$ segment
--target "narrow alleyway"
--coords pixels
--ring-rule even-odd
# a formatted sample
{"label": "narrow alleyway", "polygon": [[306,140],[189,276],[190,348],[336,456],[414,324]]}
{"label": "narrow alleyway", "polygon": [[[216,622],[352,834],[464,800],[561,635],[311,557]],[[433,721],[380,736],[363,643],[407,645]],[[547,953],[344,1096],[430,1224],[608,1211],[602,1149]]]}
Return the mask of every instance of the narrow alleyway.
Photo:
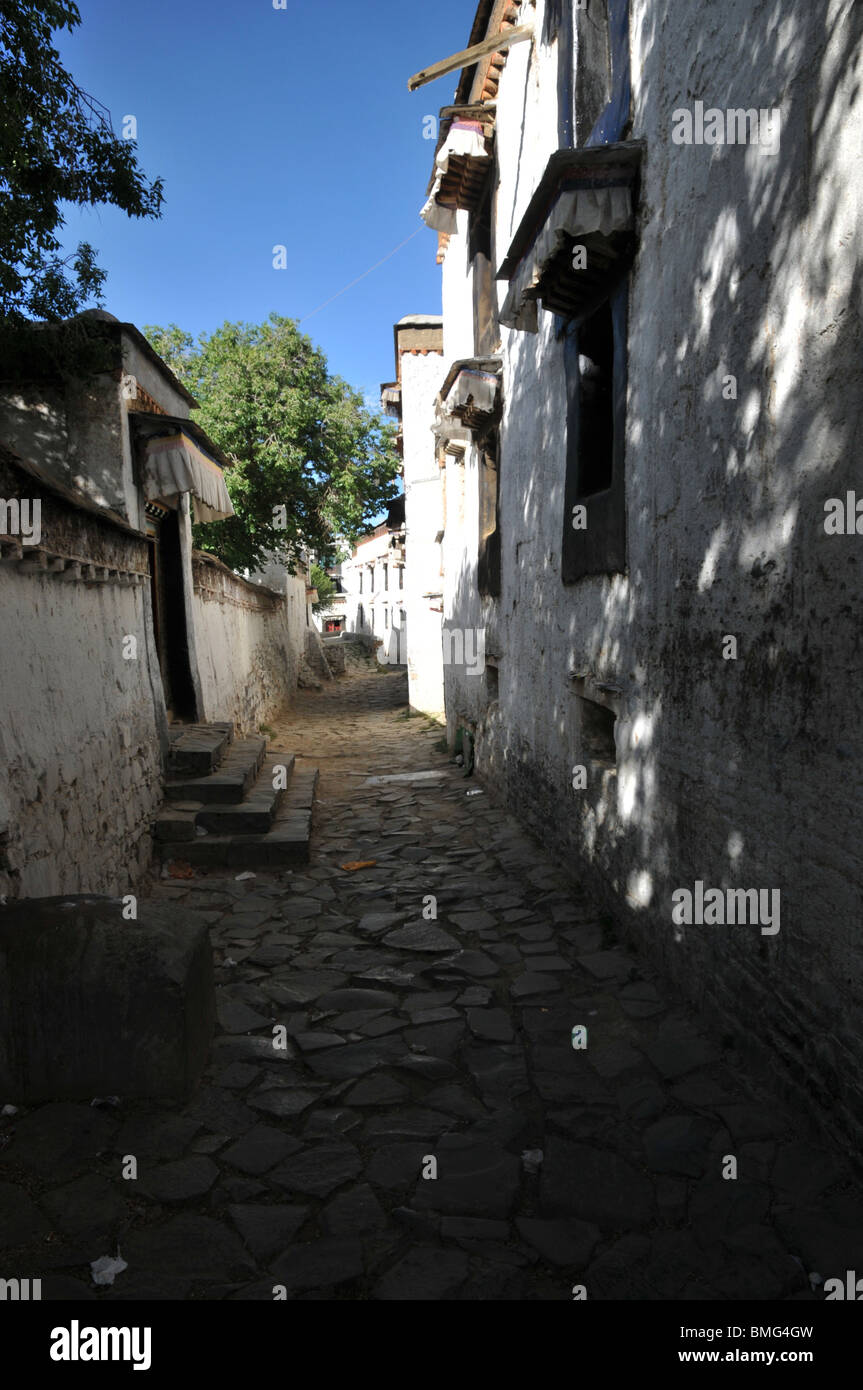
{"label": "narrow alleyway", "polygon": [[[811,1147],[795,1119],[748,1090],[743,1077],[665,996],[538,845],[450,762],[436,725],[406,714],[406,677],[388,672],[353,677],[299,696],[272,739],[321,771],[309,869],[237,878],[202,873],[193,881],[162,881],[153,892],[208,914],[216,953],[220,1028],[204,1085],[186,1106],[51,1104],[0,1124],[0,1219],[12,1219],[26,1272],[44,1278],[43,1298],[270,1298],[279,1284],[289,1298],[570,1300],[580,1284],[590,1299],[811,1298],[809,1275],[841,1276],[858,1261],[863,1215],[849,1171],[832,1149]],[[103,1291],[89,1283],[89,1261],[116,1251],[129,1266]],[[137,1180],[119,1176],[128,1155],[137,1158]],[[287,1047],[274,1049],[275,1026],[287,1029]]]}

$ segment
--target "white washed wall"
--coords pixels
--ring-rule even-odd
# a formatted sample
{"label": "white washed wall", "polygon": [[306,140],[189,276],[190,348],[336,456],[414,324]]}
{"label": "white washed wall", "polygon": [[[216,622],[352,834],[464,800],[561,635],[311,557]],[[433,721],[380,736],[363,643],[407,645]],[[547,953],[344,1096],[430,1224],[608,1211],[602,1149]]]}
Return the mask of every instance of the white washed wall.
{"label": "white washed wall", "polygon": [[[150,860],[150,826],[162,796],[160,744],[156,710],[162,691],[155,654],[148,646],[149,598],[147,588],[120,587],[110,582],[90,586],[22,573],[7,564],[0,571],[0,765],[0,892],[15,897],[45,896],[69,892],[128,893]],[[123,638],[129,634],[138,638],[137,659],[123,659]]]}
{"label": "white washed wall", "polygon": [[[660,958],[692,1000],[719,1011],[735,1038],[833,1097],[838,1122],[851,1124],[863,1098],[859,1057],[863,962],[859,934],[863,867],[857,823],[863,763],[859,715],[861,537],[824,535],[824,501],[859,485],[861,374],[861,106],[853,58],[861,43],[859,6],[732,2],[707,21],[703,4],[634,0],[631,13],[635,137],[646,139],[637,258],[631,275],[626,470],[628,573],[561,584],[566,402],[561,352],[545,313],[537,336],[504,332],[502,469],[503,595],[484,609],[501,645],[500,702],[487,709],[478,747],[479,768],[580,865],[583,878]],[[554,77],[546,57],[521,44],[510,52],[498,97],[499,261],[554,141]],[[710,885],[781,888],[782,928],[770,939],[753,927],[671,930],[671,892],[700,878]],[[754,147],[678,147],[670,139],[672,111],[699,99],[712,106],[781,107],[782,135],[778,154]],[[585,759],[571,669],[621,686],[616,778],[594,777],[586,792],[571,791],[571,768]],[[468,466],[463,554],[446,535],[448,617],[467,626],[477,621],[473,480]],[[459,238],[453,238],[444,271],[445,335],[458,340],[464,311],[449,308],[459,284]],[[721,381],[728,372],[737,376],[737,400],[722,400]],[[738,637],[738,660],[721,658],[725,634]]]}
{"label": "white washed wall", "polygon": [[412,707],[439,718],[444,709],[441,636],[442,604],[441,549],[437,537],[443,526],[442,485],[432,429],[435,399],[444,381],[443,357],[440,353],[416,354],[406,351],[401,354],[402,414],[406,533],[406,605],[408,628],[408,662],[409,700]]}
{"label": "white washed wall", "polygon": [[300,659],[306,643],[305,577],[285,575],[286,590],[283,594],[245,580],[217,564],[206,561],[197,551],[193,559],[194,587],[192,606],[195,645],[202,702],[201,717],[207,721],[233,721],[238,731],[254,732],[281,709],[296,691]]}

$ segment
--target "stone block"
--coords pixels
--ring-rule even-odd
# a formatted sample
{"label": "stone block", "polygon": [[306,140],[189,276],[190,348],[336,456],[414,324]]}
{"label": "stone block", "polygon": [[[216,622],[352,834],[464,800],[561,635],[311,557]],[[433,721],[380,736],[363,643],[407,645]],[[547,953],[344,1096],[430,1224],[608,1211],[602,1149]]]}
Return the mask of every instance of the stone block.
{"label": "stone block", "polygon": [[193,1089],[204,1069],[214,1028],[215,998],[211,947],[207,925],[192,912],[169,903],[141,903],[139,921],[123,920],[121,900],[87,895],[20,900],[0,909],[0,1094],[23,1104],[111,1095],[126,1097],[183,1097]]}

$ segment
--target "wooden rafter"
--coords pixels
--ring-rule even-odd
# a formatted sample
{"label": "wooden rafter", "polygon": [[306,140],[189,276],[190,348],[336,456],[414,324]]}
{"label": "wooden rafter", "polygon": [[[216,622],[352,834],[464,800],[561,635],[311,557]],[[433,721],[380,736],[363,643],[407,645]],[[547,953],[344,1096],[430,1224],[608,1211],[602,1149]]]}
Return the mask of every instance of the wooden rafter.
{"label": "wooden rafter", "polygon": [[534,35],[534,28],[532,24],[514,28],[491,37],[429,67],[422,70],[409,79],[408,86],[411,92],[446,74],[472,65],[485,56],[504,51],[514,44],[532,39]]}

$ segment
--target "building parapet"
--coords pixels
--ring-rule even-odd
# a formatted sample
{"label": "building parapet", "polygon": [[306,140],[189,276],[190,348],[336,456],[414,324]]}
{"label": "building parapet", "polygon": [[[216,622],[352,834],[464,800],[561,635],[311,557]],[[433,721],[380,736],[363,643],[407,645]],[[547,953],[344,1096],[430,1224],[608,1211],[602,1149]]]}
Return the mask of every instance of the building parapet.
{"label": "building parapet", "polygon": [[239,575],[216,557],[205,552],[195,550],[192,554],[192,565],[194,593],[205,602],[216,602],[233,605],[253,611],[274,611],[284,600],[284,595],[266,586],[254,582]]}

